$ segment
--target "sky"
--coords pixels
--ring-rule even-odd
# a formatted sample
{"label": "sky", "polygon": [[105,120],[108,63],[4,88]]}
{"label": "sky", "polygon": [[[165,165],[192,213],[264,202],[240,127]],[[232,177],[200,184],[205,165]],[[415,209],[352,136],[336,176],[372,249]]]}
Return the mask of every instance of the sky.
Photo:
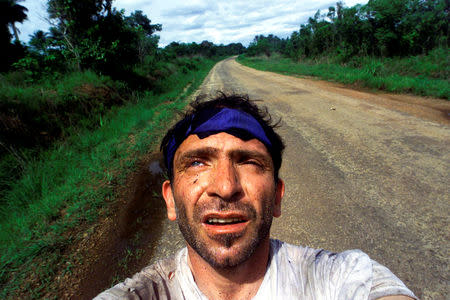
{"label": "sky", "polygon": [[[209,0],[115,0],[112,5],[120,10],[125,8],[125,15],[129,15],[136,10],[141,10],[150,19],[152,24],[162,24],[162,31],[157,33],[160,37],[159,45],[163,47],[173,42],[195,42],[200,43],[205,40],[212,42],[217,45],[241,42],[244,46],[248,46],[255,36],[273,34],[281,38],[289,37],[292,32],[298,30],[301,24],[306,23],[309,17],[313,16],[319,8],[323,14],[327,12],[329,6],[334,6],[337,1],[318,0]],[[37,30],[47,31],[49,26],[47,21],[46,0],[26,0],[18,3],[28,8],[28,19],[22,24],[17,24],[17,28],[21,31],[20,37],[23,42],[28,42],[30,35]],[[345,0],[345,5],[350,7],[359,4],[366,4],[368,0]]]}

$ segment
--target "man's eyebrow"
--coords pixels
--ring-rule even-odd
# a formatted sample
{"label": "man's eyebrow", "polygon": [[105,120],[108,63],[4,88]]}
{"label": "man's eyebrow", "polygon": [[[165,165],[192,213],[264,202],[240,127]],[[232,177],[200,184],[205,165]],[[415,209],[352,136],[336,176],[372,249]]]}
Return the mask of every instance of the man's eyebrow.
{"label": "man's eyebrow", "polygon": [[252,158],[254,158],[260,160],[264,163],[268,165],[272,165],[272,160],[270,156],[271,155],[268,155],[259,151],[254,150],[250,150],[236,149],[238,150],[233,150],[231,151],[231,155],[239,157]]}
{"label": "man's eyebrow", "polygon": [[[252,158],[259,160],[266,165],[270,166],[273,164],[270,156],[260,151],[253,150],[237,149],[233,149],[228,152],[227,156],[236,158],[240,159],[245,158],[245,159]],[[203,148],[198,148],[186,151],[180,154],[180,155],[177,159],[178,163],[184,160],[188,160],[193,158],[212,157],[217,156],[220,151],[220,149],[213,147],[201,147]]]}
{"label": "man's eyebrow", "polygon": [[190,150],[188,150],[180,154],[179,158],[178,156],[178,161],[185,159],[193,158],[197,157],[214,156],[219,152],[219,149],[212,147],[201,147],[203,148],[198,148]]}

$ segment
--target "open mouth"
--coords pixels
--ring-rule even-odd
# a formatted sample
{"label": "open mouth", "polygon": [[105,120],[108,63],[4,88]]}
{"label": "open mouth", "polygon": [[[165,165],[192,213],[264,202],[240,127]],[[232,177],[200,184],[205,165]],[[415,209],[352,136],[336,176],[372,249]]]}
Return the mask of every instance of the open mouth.
{"label": "open mouth", "polygon": [[248,226],[250,219],[244,214],[232,212],[227,213],[210,213],[204,216],[203,221],[203,225],[208,235],[213,238],[219,235],[230,234],[243,234]]}
{"label": "open mouth", "polygon": [[207,218],[205,223],[209,225],[226,225],[243,223],[248,221],[242,218]]}

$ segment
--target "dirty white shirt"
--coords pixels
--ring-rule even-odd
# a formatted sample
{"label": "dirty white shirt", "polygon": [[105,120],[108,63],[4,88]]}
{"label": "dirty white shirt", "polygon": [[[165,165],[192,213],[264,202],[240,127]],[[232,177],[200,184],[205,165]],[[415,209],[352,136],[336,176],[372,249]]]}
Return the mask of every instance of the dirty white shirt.
{"label": "dirty white shirt", "polygon": [[[360,250],[351,250],[340,253],[334,253],[326,251],[291,245],[277,240],[271,240],[270,258],[266,274],[254,300],[271,299],[344,299],[376,299],[383,296],[394,295],[405,295],[417,299],[411,291],[387,268],[372,260]],[[199,299],[203,300],[208,298],[198,289],[187,262],[187,249],[183,248],[173,258],[167,259],[145,268],[131,278],[98,295],[94,300],[107,299]]]}

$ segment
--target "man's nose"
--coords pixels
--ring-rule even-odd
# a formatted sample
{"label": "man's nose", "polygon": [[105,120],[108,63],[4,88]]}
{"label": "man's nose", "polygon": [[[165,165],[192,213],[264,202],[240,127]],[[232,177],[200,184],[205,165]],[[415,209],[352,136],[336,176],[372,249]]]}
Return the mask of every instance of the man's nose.
{"label": "man's nose", "polygon": [[222,160],[214,167],[210,182],[207,191],[209,196],[214,197],[219,197],[224,200],[233,201],[238,194],[241,194],[242,188],[236,168],[230,160]]}

